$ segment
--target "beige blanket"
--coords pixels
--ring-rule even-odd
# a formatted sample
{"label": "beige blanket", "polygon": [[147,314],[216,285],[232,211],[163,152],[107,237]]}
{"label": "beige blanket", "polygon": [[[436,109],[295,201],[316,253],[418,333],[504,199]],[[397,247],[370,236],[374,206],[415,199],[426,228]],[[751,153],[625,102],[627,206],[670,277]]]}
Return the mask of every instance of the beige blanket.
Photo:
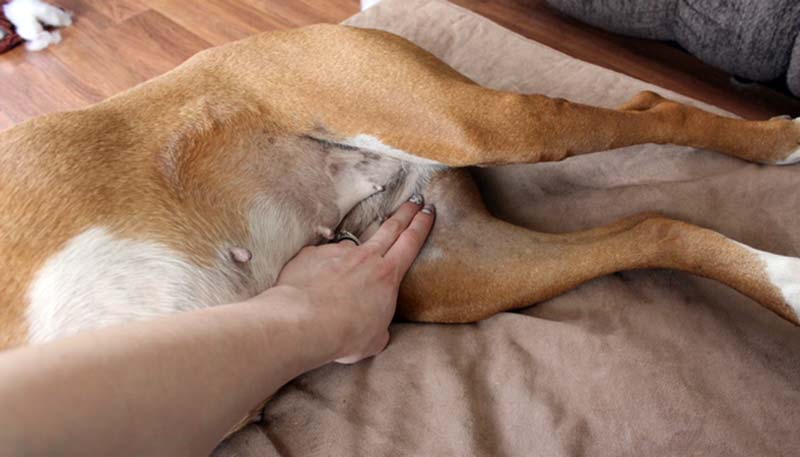
{"label": "beige blanket", "polygon": [[[281,390],[269,403],[263,424],[249,427],[218,449],[217,456],[598,456],[649,455],[800,456],[800,331],[740,294],[712,281],[672,271],[639,271],[616,274],[586,284],[562,296],[517,313],[505,313],[475,325],[393,324],[391,346],[377,358],[354,366],[331,365],[306,374]],[[476,171],[487,204],[500,217],[538,230],[558,232],[593,227],[639,211],[655,210],[714,229],[758,248],[786,255],[800,256],[800,166],[773,168],[750,164],[713,153],[677,147],[647,145],[566,160],[560,163],[519,166]],[[483,85],[523,92],[536,92],[591,104],[614,106],[649,84],[577,60],[519,36],[468,11],[439,0],[390,0],[349,20],[350,24],[389,30],[409,38]]]}

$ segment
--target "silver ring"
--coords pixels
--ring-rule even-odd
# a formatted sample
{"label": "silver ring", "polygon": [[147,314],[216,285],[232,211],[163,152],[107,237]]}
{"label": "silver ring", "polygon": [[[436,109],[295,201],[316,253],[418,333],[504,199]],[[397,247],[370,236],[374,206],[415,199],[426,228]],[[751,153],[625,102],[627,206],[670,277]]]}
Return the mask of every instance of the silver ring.
{"label": "silver ring", "polygon": [[348,231],[342,230],[336,233],[332,241],[330,242],[334,243],[338,243],[347,240],[352,241],[356,246],[360,245],[360,240],[355,235]]}

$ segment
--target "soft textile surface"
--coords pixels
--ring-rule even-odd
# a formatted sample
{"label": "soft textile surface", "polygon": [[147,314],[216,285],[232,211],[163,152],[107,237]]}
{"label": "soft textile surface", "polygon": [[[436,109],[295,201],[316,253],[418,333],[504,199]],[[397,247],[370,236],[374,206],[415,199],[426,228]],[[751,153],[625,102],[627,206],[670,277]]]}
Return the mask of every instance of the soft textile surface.
{"label": "soft textile surface", "polygon": [[[217,456],[484,456],[604,456],[641,455],[756,456],[800,455],[800,331],[736,292],[711,281],[672,271],[636,271],[597,279],[557,298],[516,313],[505,313],[475,325],[394,324],[391,345],[378,358],[352,366],[330,365],[304,375],[281,390],[267,406],[264,423],[247,428],[218,449]],[[787,255],[800,255],[800,167],[771,168],[750,164],[713,153],[676,147],[648,145],[570,159],[563,162],[476,171],[487,203],[498,216],[531,228],[556,232],[590,228],[639,211],[654,210],[712,228],[756,247]],[[637,91],[653,86],[577,60],[514,34],[470,12],[438,0],[388,0],[348,21],[354,25],[385,29],[406,36],[483,85],[525,92],[537,92],[591,104],[615,106]]]}

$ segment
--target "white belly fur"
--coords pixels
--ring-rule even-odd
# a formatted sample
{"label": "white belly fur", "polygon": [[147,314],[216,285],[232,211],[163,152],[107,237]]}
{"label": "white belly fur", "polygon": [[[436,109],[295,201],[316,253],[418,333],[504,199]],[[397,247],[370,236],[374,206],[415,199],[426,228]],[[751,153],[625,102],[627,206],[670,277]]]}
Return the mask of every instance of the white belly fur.
{"label": "white belly fur", "polygon": [[102,227],[94,227],[86,230],[72,239],[46,262],[37,274],[29,289],[29,304],[26,317],[29,325],[29,342],[42,342],[81,331],[127,321],[141,319],[233,301],[238,298],[233,296],[230,278],[222,268],[206,269],[191,263],[181,253],[155,242],[118,238]]}

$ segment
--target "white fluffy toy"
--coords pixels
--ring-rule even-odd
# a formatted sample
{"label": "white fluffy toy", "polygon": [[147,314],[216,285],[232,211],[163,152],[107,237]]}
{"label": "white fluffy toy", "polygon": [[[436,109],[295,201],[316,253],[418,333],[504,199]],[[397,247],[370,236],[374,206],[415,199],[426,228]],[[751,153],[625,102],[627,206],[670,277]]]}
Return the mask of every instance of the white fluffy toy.
{"label": "white fluffy toy", "polygon": [[[3,5],[3,11],[6,18],[14,27],[14,32],[26,42],[26,49],[34,51],[44,49],[50,45],[60,42],[61,38],[59,31],[55,30],[49,31],[45,30],[45,26],[56,27],[63,27],[71,25],[72,21],[71,14],[55,6],[48,4],[41,0],[11,0]],[[4,39],[4,32],[0,29],[0,39]]]}

